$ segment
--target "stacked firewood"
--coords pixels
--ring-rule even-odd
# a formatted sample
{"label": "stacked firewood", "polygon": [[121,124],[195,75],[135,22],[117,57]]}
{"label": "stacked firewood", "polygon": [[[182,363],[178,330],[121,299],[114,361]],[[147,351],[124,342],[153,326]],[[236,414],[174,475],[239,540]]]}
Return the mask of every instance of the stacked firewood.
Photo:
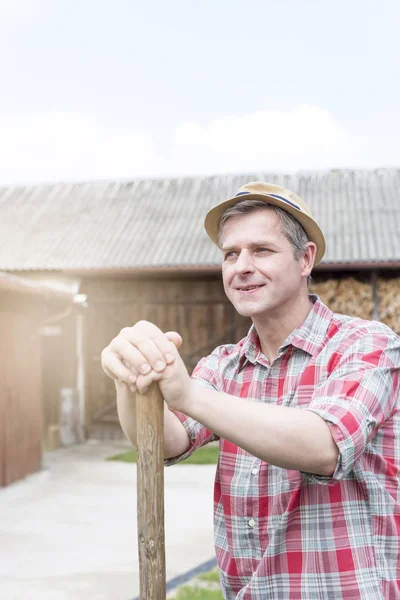
{"label": "stacked firewood", "polygon": [[400,278],[384,279],[378,278],[377,286],[379,313],[379,320],[386,324],[397,333],[400,334]]}
{"label": "stacked firewood", "polygon": [[311,287],[311,292],[316,293],[327,306],[334,312],[366,319],[373,319],[373,290],[371,284],[368,282],[359,281],[353,278],[345,278],[343,279],[330,279],[323,281],[312,282]]}

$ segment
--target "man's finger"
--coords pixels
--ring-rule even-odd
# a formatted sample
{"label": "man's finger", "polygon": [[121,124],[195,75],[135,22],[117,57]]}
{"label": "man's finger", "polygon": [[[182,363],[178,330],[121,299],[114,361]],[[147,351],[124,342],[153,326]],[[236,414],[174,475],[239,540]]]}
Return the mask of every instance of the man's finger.
{"label": "man's finger", "polygon": [[117,337],[112,340],[109,348],[120,357],[131,370],[134,375],[142,374],[146,375],[152,370],[162,373],[168,364],[172,364],[177,356],[177,349],[182,343],[182,337],[176,332],[163,333],[159,328],[152,324],[145,321],[141,321],[132,327],[123,328]]}
{"label": "man's finger", "polygon": [[[120,357],[125,366],[131,370],[133,375],[137,375],[143,371],[143,366],[148,365],[148,372],[151,368],[148,356],[146,356],[136,347],[131,342],[119,336],[114,339],[109,348]],[[149,355],[162,358],[161,354],[156,354],[158,350],[156,345],[152,344],[152,348],[153,352]]]}
{"label": "man's finger", "polygon": [[110,351],[103,353],[102,360],[102,365],[103,369],[107,375],[111,378],[128,384],[129,386],[132,382],[133,375],[131,370],[124,366],[120,358]]}
{"label": "man's finger", "polygon": [[179,333],[178,333],[174,331],[170,331],[165,333],[165,334],[169,341],[173,342],[173,343],[177,349],[179,349],[183,342],[182,338]]}
{"label": "man's finger", "polygon": [[159,381],[162,377],[162,373],[158,373],[153,370],[149,374],[145,375],[139,375],[135,383],[135,387],[142,393],[145,393],[145,390],[153,383]]}

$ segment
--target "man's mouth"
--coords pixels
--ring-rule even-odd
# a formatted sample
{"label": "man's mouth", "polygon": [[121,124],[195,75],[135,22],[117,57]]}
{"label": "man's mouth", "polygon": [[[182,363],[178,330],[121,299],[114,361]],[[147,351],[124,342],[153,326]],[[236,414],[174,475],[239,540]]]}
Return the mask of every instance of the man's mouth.
{"label": "man's mouth", "polygon": [[248,292],[249,291],[253,291],[258,289],[261,287],[263,287],[263,285],[248,285],[244,286],[241,286],[236,288],[237,290],[242,291]]}

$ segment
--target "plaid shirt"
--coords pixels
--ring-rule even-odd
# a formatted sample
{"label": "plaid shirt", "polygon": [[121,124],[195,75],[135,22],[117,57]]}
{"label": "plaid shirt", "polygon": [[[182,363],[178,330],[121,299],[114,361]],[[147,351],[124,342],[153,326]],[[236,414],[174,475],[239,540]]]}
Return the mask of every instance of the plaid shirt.
{"label": "plaid shirt", "polygon": [[[333,314],[316,296],[311,296],[313,307],[304,323],[291,333],[279,350],[278,357],[270,364],[262,353],[255,329],[251,327],[248,336],[236,345],[221,346],[200,362],[192,376],[200,385],[255,401],[313,411],[325,420],[339,449],[339,458],[332,478],[280,468],[263,462],[225,439],[219,439],[220,453],[215,482],[214,503],[215,546],[224,598],[231,600],[323,600],[394,600],[400,598],[400,427],[399,399],[400,339],[383,324]],[[170,464],[184,459],[197,448],[217,438],[211,431],[192,419],[178,413],[191,439],[191,446],[186,454],[166,462]]]}

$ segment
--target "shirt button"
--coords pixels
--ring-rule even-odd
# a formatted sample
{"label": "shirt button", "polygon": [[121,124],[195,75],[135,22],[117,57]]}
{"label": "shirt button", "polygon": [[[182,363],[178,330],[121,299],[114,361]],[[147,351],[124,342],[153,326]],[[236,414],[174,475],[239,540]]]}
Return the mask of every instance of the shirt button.
{"label": "shirt button", "polygon": [[253,468],[251,472],[253,475],[257,475],[258,474],[258,470],[257,468]]}
{"label": "shirt button", "polygon": [[248,522],[248,524],[250,527],[254,527],[255,525],[255,521],[252,517]]}

